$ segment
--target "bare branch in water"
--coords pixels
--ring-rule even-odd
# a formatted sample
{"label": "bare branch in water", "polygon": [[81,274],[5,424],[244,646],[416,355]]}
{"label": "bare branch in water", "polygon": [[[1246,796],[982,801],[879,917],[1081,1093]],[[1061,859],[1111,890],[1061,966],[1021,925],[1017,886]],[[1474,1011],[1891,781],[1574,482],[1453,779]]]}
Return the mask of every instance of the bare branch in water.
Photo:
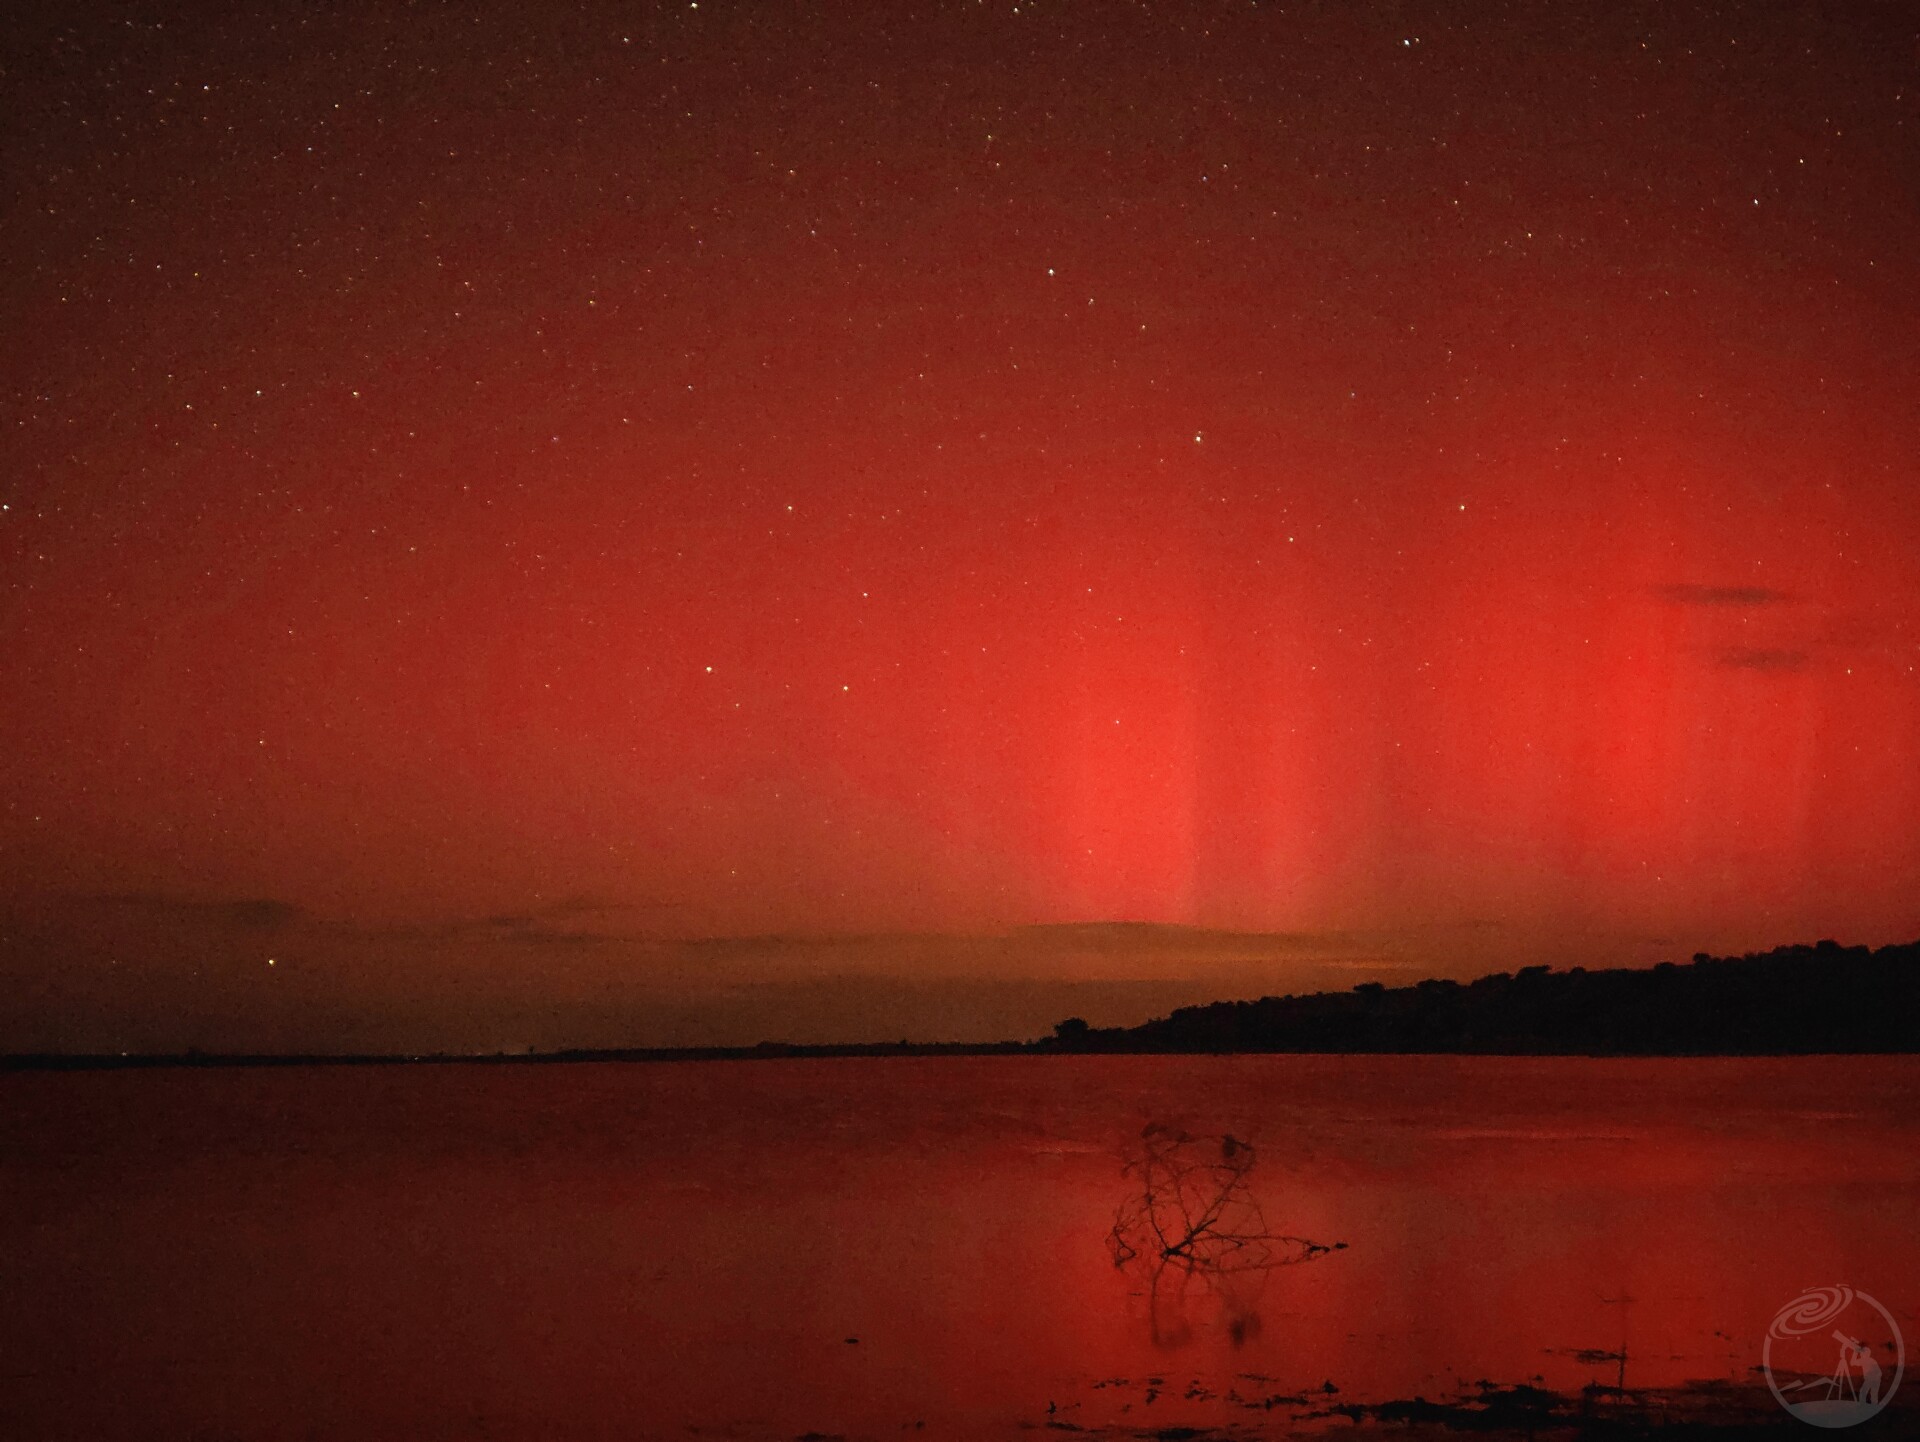
{"label": "bare branch in water", "polygon": [[[1271,1230],[1248,1181],[1258,1158],[1253,1145],[1228,1133],[1198,1136],[1156,1121],[1141,1133],[1142,1151],[1123,1168],[1136,1187],[1118,1210],[1106,1243],[1117,1269],[1145,1260],[1156,1340],[1177,1344],[1191,1333],[1183,1324],[1179,1335],[1167,1336],[1161,1315],[1163,1301],[1181,1302],[1195,1278],[1210,1290],[1221,1291],[1230,1278],[1303,1262],[1344,1247],[1344,1243],[1325,1244]],[[1242,1323],[1235,1322],[1234,1337],[1239,1341]]]}

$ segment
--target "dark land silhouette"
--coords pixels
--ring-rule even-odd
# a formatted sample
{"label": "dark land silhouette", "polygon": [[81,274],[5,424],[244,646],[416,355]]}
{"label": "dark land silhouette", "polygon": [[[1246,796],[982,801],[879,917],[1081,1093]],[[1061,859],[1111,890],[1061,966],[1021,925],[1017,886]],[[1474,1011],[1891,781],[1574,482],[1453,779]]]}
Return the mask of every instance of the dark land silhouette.
{"label": "dark land silhouette", "polygon": [[1396,989],[1365,982],[1350,990],[1210,1003],[1130,1027],[1095,1028],[1076,1017],[1059,1022],[1050,1038],[983,1043],[888,1042],[821,1045],[765,1041],[752,1046],[584,1049],[487,1053],[375,1054],[216,1053],[18,1054],[0,1056],[0,1070],[382,1064],[500,1064],[898,1056],[1159,1053],[1436,1053],[1542,1055],[1768,1055],[1920,1052],[1920,941],[1870,949],[1823,941],[1734,957],[1695,956],[1691,963],[1610,969],[1528,967],[1463,982],[1434,978]]}
{"label": "dark land silhouette", "polygon": [[1872,950],[1824,941],[1724,959],[1697,953],[1691,964],[1661,963],[1651,969],[1555,970],[1540,965],[1471,981],[1429,980],[1398,989],[1367,982],[1347,992],[1274,997],[1185,1008],[1135,1027],[1099,1029],[1073,1018],[1061,1023],[1044,1049],[1069,1052],[1265,1052],[1640,1055],[1734,1055],[1920,1052],[1920,941]]}

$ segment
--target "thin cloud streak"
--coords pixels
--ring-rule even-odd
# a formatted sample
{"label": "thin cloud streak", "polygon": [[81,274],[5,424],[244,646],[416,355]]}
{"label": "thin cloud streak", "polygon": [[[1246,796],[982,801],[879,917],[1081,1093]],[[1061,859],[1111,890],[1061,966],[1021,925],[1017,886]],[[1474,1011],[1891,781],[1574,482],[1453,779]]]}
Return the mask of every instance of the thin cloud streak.
{"label": "thin cloud streak", "polygon": [[1678,583],[1656,587],[1655,594],[1669,603],[1691,606],[1745,608],[1784,604],[1793,599],[1788,593],[1769,588],[1753,586],[1715,586],[1687,583]]}

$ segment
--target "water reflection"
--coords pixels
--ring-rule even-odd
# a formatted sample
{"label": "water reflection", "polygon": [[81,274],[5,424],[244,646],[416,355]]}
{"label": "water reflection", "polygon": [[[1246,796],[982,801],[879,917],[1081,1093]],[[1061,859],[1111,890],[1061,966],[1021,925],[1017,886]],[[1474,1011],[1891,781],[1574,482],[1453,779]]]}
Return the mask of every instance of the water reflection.
{"label": "water reflection", "polygon": [[1271,1230],[1249,1180],[1258,1160],[1254,1145],[1229,1133],[1195,1135],[1170,1123],[1154,1121],[1141,1131],[1138,1150],[1122,1169],[1134,1187],[1117,1209],[1107,1243],[1116,1268],[1144,1272],[1151,1338],[1157,1347],[1172,1350],[1192,1342],[1197,1328],[1219,1324],[1236,1349],[1258,1334],[1262,1322],[1255,1304],[1272,1269],[1308,1261],[1346,1244],[1325,1244]]}
{"label": "water reflection", "polygon": [[[902,1058],[569,1067],[407,1068],[12,1075],[0,1087],[0,1438],[312,1437],[321,1442],[423,1442],[461,1438],[914,1438],[918,1442],[1011,1442],[1019,1438],[1274,1437],[1746,1437],[1755,1426],[1798,1428],[1761,1377],[1770,1318],[1809,1283],[1855,1285],[1886,1304],[1909,1340],[1920,1336],[1920,1059],[1839,1057],[1609,1061],[1575,1058],[1113,1056]],[[1836,1318],[1773,1359],[1778,1386],[1837,1372],[1836,1329],[1870,1347],[1894,1393],[1898,1358],[1864,1319]],[[1862,1434],[1920,1436],[1911,1378]],[[1857,1397],[1870,1371],[1851,1359],[1845,1380]]]}

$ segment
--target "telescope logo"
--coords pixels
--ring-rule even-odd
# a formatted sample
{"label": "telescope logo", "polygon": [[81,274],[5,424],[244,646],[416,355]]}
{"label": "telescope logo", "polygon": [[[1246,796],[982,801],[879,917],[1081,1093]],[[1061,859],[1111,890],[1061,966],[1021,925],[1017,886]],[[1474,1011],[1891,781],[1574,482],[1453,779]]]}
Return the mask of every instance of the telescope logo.
{"label": "telescope logo", "polygon": [[1763,1347],[1762,1369],[1774,1396],[1789,1413],[1813,1425],[1826,1428],[1850,1427],[1873,1417],[1886,1406],[1899,1386],[1904,1370],[1904,1340],[1891,1314],[1874,1297],[1844,1286],[1810,1288],[1780,1308],[1770,1323]]}

